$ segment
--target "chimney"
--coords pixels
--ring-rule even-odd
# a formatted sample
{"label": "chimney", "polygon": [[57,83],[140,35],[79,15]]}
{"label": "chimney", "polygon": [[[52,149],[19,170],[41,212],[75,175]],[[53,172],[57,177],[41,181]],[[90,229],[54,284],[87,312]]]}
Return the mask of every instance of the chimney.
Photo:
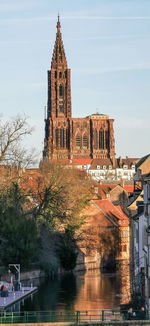
{"label": "chimney", "polygon": [[121,169],[122,165],[122,159],[120,155],[119,157],[119,166]]}
{"label": "chimney", "polygon": [[94,187],[94,190],[97,195],[98,193],[98,187]]}
{"label": "chimney", "polygon": [[120,184],[124,189],[125,184],[125,180],[123,179],[122,178]]}

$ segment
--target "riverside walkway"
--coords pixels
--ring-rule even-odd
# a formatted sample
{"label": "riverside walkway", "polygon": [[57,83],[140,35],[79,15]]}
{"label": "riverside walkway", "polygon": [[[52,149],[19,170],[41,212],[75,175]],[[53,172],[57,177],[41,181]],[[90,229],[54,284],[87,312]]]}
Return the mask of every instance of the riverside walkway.
{"label": "riverside walkway", "polygon": [[22,299],[31,294],[37,290],[37,287],[22,287],[21,290],[17,291],[8,291],[8,296],[6,297],[0,297],[0,310],[4,310],[5,309],[9,306],[14,304],[16,302]]}

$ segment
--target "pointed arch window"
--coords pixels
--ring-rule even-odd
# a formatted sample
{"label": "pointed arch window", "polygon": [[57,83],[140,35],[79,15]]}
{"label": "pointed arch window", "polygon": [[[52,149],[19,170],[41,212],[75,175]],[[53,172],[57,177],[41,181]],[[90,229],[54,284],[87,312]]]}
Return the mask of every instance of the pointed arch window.
{"label": "pointed arch window", "polygon": [[62,78],[62,72],[59,72],[59,78]]}
{"label": "pointed arch window", "polygon": [[55,81],[55,93],[57,97],[57,83]]}
{"label": "pointed arch window", "polygon": [[69,140],[70,142],[69,137],[69,131],[70,130],[66,129],[66,148],[69,149]]}
{"label": "pointed arch window", "polygon": [[105,132],[105,148],[108,149],[109,149],[109,134],[108,130],[106,131]]}
{"label": "pointed arch window", "polygon": [[59,108],[60,113],[63,113],[64,109],[63,111],[63,105],[60,105]]}
{"label": "pointed arch window", "polygon": [[60,147],[63,148],[64,146],[64,129],[60,129]]}
{"label": "pointed arch window", "polygon": [[79,147],[80,147],[80,142],[81,144],[80,140],[80,136],[78,134],[76,137],[76,146]]}
{"label": "pointed arch window", "polygon": [[62,85],[60,85],[59,88],[59,96],[62,97],[63,97],[64,89]]}
{"label": "pointed arch window", "polygon": [[88,148],[88,139],[86,135],[84,135],[83,138],[83,147]]}
{"label": "pointed arch window", "polygon": [[56,149],[58,146],[59,140],[58,129],[56,129],[55,131],[56,145]]}
{"label": "pointed arch window", "polygon": [[104,149],[104,130],[101,129],[99,132],[99,149]]}
{"label": "pointed arch window", "polygon": [[99,148],[98,147],[98,140],[97,129],[95,132],[95,149]]}

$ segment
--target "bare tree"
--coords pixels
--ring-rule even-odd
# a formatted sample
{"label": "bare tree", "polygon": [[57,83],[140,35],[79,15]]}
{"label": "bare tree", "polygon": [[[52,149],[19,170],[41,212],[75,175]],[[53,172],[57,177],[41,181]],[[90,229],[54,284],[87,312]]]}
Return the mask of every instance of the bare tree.
{"label": "bare tree", "polygon": [[34,151],[32,149],[32,154],[28,152],[28,151],[21,146],[21,143],[25,135],[30,135],[34,129],[29,126],[27,121],[27,117],[24,117],[18,116],[4,123],[2,119],[0,121],[0,164],[8,165],[12,165],[18,167],[24,167],[31,165],[35,159],[33,154]]}

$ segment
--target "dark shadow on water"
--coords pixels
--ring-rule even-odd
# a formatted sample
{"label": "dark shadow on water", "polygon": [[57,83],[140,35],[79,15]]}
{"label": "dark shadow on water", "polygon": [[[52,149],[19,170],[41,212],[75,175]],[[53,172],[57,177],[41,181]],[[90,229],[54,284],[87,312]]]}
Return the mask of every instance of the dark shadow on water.
{"label": "dark shadow on water", "polygon": [[60,309],[64,308],[70,310],[74,301],[76,297],[76,277],[72,274],[68,274],[70,273],[67,274],[59,277],[55,277],[52,279],[48,278],[42,282],[38,288],[38,292],[31,297],[28,297],[24,302],[24,304],[21,304],[21,310],[27,311],[54,310],[61,308]]}
{"label": "dark shadow on water", "polygon": [[68,310],[72,309],[72,306],[76,298],[77,294],[77,290],[76,279],[75,275],[71,273],[72,274],[66,274],[61,280],[60,285],[60,289],[61,289],[59,293],[59,301],[63,303],[65,305]]}

